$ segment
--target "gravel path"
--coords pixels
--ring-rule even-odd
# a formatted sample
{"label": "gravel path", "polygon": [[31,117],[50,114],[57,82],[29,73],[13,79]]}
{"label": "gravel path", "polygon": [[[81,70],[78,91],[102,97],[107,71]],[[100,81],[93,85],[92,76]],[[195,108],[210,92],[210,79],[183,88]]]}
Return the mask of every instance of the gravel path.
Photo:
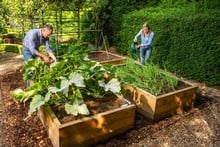
{"label": "gravel path", "polygon": [[23,57],[23,56],[18,54],[9,52],[4,52],[6,53],[0,53],[0,79],[1,81],[1,77],[5,74],[10,73],[8,72],[12,72],[18,69],[24,64]]}
{"label": "gravel path", "polygon": [[[3,100],[1,90],[0,88],[0,132],[3,132],[3,127],[4,129],[3,123],[4,125],[3,120],[4,120],[3,115],[3,108],[4,110],[3,106],[3,102],[2,104]],[[4,143],[2,143],[3,141],[3,137],[0,137],[0,145]],[[1,134],[0,136],[2,136]]]}

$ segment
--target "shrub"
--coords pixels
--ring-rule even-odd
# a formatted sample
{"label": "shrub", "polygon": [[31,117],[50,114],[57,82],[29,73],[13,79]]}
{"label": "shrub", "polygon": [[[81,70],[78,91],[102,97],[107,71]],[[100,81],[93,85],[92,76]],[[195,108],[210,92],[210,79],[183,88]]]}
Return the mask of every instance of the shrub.
{"label": "shrub", "polygon": [[128,53],[130,45],[135,35],[141,28],[143,23],[146,21],[150,24],[152,29],[156,33],[153,42],[153,48],[152,52],[151,59],[154,63],[158,64],[162,67],[166,66],[167,70],[168,70],[186,78],[195,80],[199,82],[203,82],[209,85],[220,85],[220,75],[219,73],[220,69],[218,65],[220,65],[220,53],[219,39],[220,29],[219,31],[220,24],[217,22],[220,22],[219,9],[210,9],[193,4],[189,5],[185,5],[184,7],[170,8],[163,7],[151,8],[147,8],[137,11],[131,13],[123,16],[122,28],[118,35],[120,35],[120,42],[117,43],[117,48],[124,54]]}
{"label": "shrub", "polygon": [[22,46],[17,44],[0,44],[0,51],[12,52],[22,54]]}

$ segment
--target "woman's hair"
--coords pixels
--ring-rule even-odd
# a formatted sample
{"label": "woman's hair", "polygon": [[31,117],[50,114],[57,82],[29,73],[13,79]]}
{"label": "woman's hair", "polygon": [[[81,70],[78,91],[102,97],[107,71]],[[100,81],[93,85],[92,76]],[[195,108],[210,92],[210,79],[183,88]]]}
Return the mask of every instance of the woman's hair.
{"label": "woman's hair", "polygon": [[150,26],[146,21],[143,25],[143,27],[147,27],[150,31]]}

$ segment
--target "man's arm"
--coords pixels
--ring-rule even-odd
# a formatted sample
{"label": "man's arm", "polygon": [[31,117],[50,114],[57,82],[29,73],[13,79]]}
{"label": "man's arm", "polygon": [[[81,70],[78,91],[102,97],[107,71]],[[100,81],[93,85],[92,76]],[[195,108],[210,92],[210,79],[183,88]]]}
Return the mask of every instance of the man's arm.
{"label": "man's arm", "polygon": [[49,37],[48,39],[45,43],[46,50],[47,52],[54,62],[58,61],[57,60],[50,47],[49,42]]}

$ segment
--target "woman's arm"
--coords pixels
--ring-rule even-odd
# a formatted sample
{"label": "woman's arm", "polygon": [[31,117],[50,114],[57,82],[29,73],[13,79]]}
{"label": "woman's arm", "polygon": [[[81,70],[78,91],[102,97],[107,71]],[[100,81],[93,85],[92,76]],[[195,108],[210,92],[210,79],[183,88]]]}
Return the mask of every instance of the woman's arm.
{"label": "woman's arm", "polygon": [[142,31],[142,28],[135,36],[133,40],[135,42],[136,42],[138,37],[141,35]]}
{"label": "woman's arm", "polygon": [[148,43],[147,41],[147,45],[152,45],[152,41],[154,37],[154,32],[151,32],[149,38]]}

